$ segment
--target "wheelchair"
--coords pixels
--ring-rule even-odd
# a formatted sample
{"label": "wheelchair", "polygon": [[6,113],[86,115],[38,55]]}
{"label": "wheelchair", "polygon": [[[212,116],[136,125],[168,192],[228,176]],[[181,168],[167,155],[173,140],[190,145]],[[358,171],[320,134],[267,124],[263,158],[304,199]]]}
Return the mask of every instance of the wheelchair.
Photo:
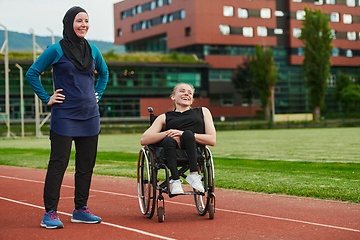
{"label": "wheelchair", "polygon": [[[204,194],[194,189],[191,191],[186,191],[182,194],[171,194],[169,181],[171,177],[169,175],[169,170],[166,164],[163,147],[158,142],[157,144],[145,145],[140,151],[138,156],[137,171],[137,186],[140,209],[143,215],[150,219],[153,217],[156,208],[157,210],[158,222],[163,222],[165,217],[165,203],[163,194],[167,194],[170,198],[182,195],[193,195],[197,211],[202,217],[209,213],[209,219],[213,219],[215,211],[215,199],[214,168],[212,154],[207,146],[197,146],[197,159],[198,171],[202,178],[202,182],[205,190]],[[189,169],[186,151],[181,149],[177,149],[177,163],[180,176],[186,178],[186,173]],[[153,110],[150,106],[148,110],[150,113],[150,125],[158,117],[153,114]],[[161,182],[158,178],[159,171],[165,171],[165,180]]]}

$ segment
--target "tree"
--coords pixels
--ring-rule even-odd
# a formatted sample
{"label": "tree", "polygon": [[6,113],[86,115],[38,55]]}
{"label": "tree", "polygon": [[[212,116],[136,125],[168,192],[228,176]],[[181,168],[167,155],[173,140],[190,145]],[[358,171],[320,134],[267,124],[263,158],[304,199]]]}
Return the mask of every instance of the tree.
{"label": "tree", "polygon": [[303,68],[306,80],[306,84],[310,89],[310,95],[313,108],[314,120],[319,120],[321,115],[321,108],[324,107],[324,102],[327,86],[327,80],[330,75],[330,67],[331,65],[330,60],[332,48],[331,43],[333,38],[331,30],[329,26],[329,18],[328,14],[322,14],[320,9],[314,12],[310,9],[308,10],[305,6],[305,18],[302,22],[303,27],[301,30],[301,34],[299,38],[306,45],[303,49],[304,55],[305,57],[303,61]]}
{"label": "tree", "polygon": [[[344,104],[344,102],[342,102],[342,99],[341,94],[342,90],[348,86],[352,83],[351,79],[347,74],[340,72],[337,76],[336,81],[336,85],[333,92],[333,96],[336,101],[341,103]],[[343,105],[344,109],[346,111],[347,106]]]}
{"label": "tree", "polygon": [[360,100],[360,85],[352,84],[350,84],[341,91],[341,102],[345,104],[347,107],[346,106],[346,111],[353,111],[355,112],[359,110]]}
{"label": "tree", "polygon": [[271,89],[273,88],[276,83],[278,78],[277,69],[273,60],[271,48],[262,48],[258,43],[255,47],[256,55],[251,58],[250,67],[253,77],[253,83],[255,88],[259,92],[262,108],[264,112],[264,116],[266,120],[270,119],[271,109],[271,102],[269,99],[272,95]]}
{"label": "tree", "polygon": [[252,102],[252,100],[254,96],[254,92],[252,78],[252,74],[250,68],[250,63],[251,59],[248,55],[247,57],[245,57],[243,62],[242,64],[237,66],[237,69],[233,72],[232,79],[232,83],[233,83],[235,87],[242,96],[243,98],[247,99],[248,102],[251,108]]}
{"label": "tree", "polygon": [[255,94],[252,79],[252,74],[250,68],[250,64],[251,60],[249,56],[245,57],[244,56],[244,60],[242,64],[237,66],[237,67],[233,73],[232,77],[232,81],[235,87],[242,96],[243,98],[247,99],[248,105],[249,103],[249,108],[250,116],[252,116],[252,107],[254,95]]}
{"label": "tree", "polygon": [[360,99],[360,87],[355,80],[346,74],[341,72],[340,72],[337,77],[336,84],[333,94],[335,100],[341,103],[344,110],[344,112],[356,111],[359,109]]}

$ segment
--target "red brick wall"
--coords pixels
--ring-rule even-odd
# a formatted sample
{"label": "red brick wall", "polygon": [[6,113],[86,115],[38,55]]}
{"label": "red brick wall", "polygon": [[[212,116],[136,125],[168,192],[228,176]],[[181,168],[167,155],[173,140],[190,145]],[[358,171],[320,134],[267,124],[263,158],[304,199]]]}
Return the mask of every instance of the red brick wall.
{"label": "red brick wall", "polygon": [[[237,106],[213,106],[208,109],[211,111],[213,117],[222,117],[220,116],[229,117],[249,117],[250,115],[250,109],[249,107]],[[255,116],[257,110],[261,110],[261,107],[259,106],[252,106],[251,113],[252,116]]]}
{"label": "red brick wall", "polygon": [[[215,118],[223,116],[228,117],[246,117],[250,116],[250,112],[249,107],[236,106],[232,107],[231,106],[227,107],[221,106],[210,106],[210,98],[195,98],[192,107],[200,107],[200,106],[209,108],[211,112],[213,117]],[[141,98],[140,101],[140,113],[141,117],[148,117],[149,113],[147,109],[148,107],[152,107],[155,115],[159,115],[168,111],[173,111],[173,104],[172,100],[164,98]],[[252,106],[252,116],[255,116],[256,110],[262,109],[258,106]]]}

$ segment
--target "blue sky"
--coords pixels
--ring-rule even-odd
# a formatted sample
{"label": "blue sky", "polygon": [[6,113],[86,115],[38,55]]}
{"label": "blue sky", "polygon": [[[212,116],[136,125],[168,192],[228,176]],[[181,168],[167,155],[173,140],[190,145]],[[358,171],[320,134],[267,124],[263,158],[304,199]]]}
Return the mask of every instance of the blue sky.
{"label": "blue sky", "polygon": [[[89,13],[90,28],[86,38],[92,40],[97,40],[113,42],[114,41],[113,4],[123,0],[0,0],[0,7],[1,11],[0,16],[0,24],[6,27],[8,31],[12,31],[24,33],[29,33],[29,29],[31,28],[35,31],[35,35],[42,36],[50,36],[51,32],[46,28],[50,28],[56,36],[62,36],[62,20],[64,15],[69,8],[73,6],[81,6]],[[4,30],[1,26],[0,30]]]}

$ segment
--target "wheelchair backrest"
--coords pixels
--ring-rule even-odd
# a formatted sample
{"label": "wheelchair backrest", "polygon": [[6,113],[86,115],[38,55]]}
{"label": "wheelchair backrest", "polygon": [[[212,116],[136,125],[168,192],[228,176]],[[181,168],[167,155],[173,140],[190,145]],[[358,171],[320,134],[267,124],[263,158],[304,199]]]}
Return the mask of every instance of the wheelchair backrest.
{"label": "wheelchair backrest", "polygon": [[157,116],[153,114],[153,108],[152,107],[148,107],[148,110],[150,114],[150,124],[152,124],[155,120],[157,117]]}

